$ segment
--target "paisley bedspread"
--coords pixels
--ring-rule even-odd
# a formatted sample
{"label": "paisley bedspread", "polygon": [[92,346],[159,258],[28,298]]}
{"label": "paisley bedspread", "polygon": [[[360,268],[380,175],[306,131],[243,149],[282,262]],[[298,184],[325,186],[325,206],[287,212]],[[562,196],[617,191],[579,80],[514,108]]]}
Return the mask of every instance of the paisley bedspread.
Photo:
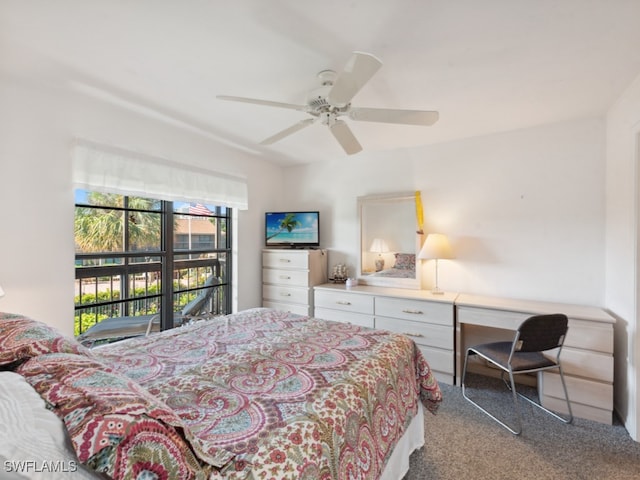
{"label": "paisley bedspread", "polygon": [[409,338],[389,332],[258,308],[95,349],[94,357],[137,382],[176,413],[197,442],[208,454],[208,463],[213,464],[210,478],[251,479],[291,478],[310,479],[378,478],[392,449],[417,411],[419,401],[431,412],[436,412],[442,393],[421,352]]}

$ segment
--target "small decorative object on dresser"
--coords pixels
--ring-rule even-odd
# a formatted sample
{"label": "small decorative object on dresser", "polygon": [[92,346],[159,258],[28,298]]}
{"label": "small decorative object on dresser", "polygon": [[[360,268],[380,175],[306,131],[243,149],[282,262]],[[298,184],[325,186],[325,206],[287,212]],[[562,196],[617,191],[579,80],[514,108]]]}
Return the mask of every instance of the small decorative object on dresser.
{"label": "small decorative object on dresser", "polygon": [[358,281],[357,278],[347,278],[345,284],[347,288],[349,288],[354,287],[358,285]]}
{"label": "small decorative object on dresser", "polygon": [[329,279],[334,283],[345,283],[348,277],[348,270],[345,264],[339,263],[333,267],[332,275]]}

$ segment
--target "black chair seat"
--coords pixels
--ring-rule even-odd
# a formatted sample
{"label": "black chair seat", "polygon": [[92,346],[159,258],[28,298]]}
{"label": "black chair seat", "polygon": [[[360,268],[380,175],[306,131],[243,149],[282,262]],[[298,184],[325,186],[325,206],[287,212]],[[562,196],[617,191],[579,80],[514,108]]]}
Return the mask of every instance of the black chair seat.
{"label": "black chair seat", "polygon": [[[514,372],[541,369],[556,366],[556,362],[539,352],[514,352],[511,362],[511,367]],[[495,342],[472,347],[470,349],[487,358],[507,371],[509,370],[509,359],[512,348],[512,342]]]}

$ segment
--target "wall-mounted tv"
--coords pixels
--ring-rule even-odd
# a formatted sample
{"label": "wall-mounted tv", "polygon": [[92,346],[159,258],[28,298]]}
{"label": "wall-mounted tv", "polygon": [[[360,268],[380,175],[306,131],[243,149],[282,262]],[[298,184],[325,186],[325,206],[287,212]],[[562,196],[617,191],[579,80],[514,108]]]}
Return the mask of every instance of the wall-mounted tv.
{"label": "wall-mounted tv", "polygon": [[265,245],[268,247],[289,247],[293,248],[318,247],[320,244],[320,220],[318,211],[295,211],[293,212],[266,212],[265,217]]}

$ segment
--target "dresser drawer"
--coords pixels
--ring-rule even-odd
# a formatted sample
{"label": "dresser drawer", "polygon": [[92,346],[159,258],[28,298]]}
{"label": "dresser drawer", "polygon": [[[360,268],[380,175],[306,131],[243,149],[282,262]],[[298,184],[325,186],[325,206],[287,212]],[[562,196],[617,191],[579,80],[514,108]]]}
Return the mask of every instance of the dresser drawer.
{"label": "dresser drawer", "polygon": [[453,327],[453,306],[450,304],[400,298],[376,297],[375,302],[375,309],[376,315],[401,319],[416,321],[420,321]]}
{"label": "dresser drawer", "polygon": [[284,311],[295,314],[306,316],[310,316],[312,315],[310,306],[302,304],[292,304],[282,303],[271,301],[263,301],[263,307],[272,308],[278,310]]}
{"label": "dresser drawer", "polygon": [[430,367],[435,372],[440,372],[446,374],[449,379],[446,383],[453,384],[452,379],[454,372],[454,357],[451,351],[450,351],[418,345],[419,348]]}
{"label": "dresser drawer", "polygon": [[[565,375],[565,379],[573,415],[579,417],[611,425],[613,418],[613,385]],[[568,412],[560,379],[558,373],[544,372],[538,388],[541,401],[544,406],[562,414],[567,414]]]}
{"label": "dresser drawer", "polygon": [[[611,324],[574,319],[569,317],[569,326],[564,346],[570,346],[606,353],[613,353],[613,328]],[[458,306],[457,311],[458,318],[460,323],[481,325],[485,326],[490,324],[493,328],[501,328],[515,331],[524,320],[535,314],[527,313]]]}
{"label": "dresser drawer", "polygon": [[612,324],[606,324],[580,320],[569,318],[569,327],[564,345],[570,347],[574,347],[596,351],[609,354],[613,354],[613,349],[614,333]]}
{"label": "dresser drawer", "polygon": [[282,268],[305,269],[309,269],[309,256],[307,251],[279,251],[263,251],[262,263],[263,267]]}
{"label": "dresser drawer", "polygon": [[612,383],[614,379],[613,376],[614,372],[613,367],[613,356],[569,347],[564,347],[560,358],[565,375],[574,375],[580,377],[588,378],[604,382]]}
{"label": "dresser drawer", "polygon": [[428,324],[420,321],[412,321],[394,318],[381,317],[376,314],[375,321],[375,329],[382,329],[404,334],[410,337],[419,345],[442,348],[450,352],[451,359],[453,359],[454,330],[452,326],[448,326]]}
{"label": "dresser drawer", "polygon": [[[606,424],[611,425],[613,420],[613,413],[611,409],[603,409],[571,401],[572,411],[574,417],[586,419]],[[568,412],[564,398],[560,398],[549,396],[543,396],[541,401],[545,407],[561,414],[567,414]]]}
{"label": "dresser drawer", "polygon": [[374,311],[374,298],[369,295],[365,295],[350,293],[343,291],[328,291],[315,289],[315,303],[316,307],[320,307],[364,314],[373,315]]}
{"label": "dresser drawer", "polygon": [[310,289],[306,288],[292,287],[273,285],[263,285],[263,300],[269,300],[282,303],[297,303],[306,305],[310,303]]}
{"label": "dresser drawer", "polygon": [[316,307],[314,313],[314,317],[321,319],[349,323],[356,325],[370,328],[374,328],[374,317],[370,315],[326,308]]}
{"label": "dresser drawer", "polygon": [[263,283],[272,284],[296,286],[308,287],[310,283],[309,280],[309,275],[308,271],[302,270],[292,270],[269,268],[263,268],[262,275],[263,279]]}
{"label": "dresser drawer", "polygon": [[[603,383],[576,377],[567,376],[565,371],[565,380],[567,387],[569,398],[571,403],[579,403],[611,411],[613,408],[613,385],[610,383]],[[564,392],[559,374],[550,372],[545,372],[541,375],[542,379],[539,385],[539,392],[541,396],[555,397],[564,400]]]}
{"label": "dresser drawer", "polygon": [[493,328],[498,328],[511,330],[515,331],[523,321],[530,317],[532,314],[524,313],[498,310],[470,307],[458,306],[457,311],[458,321],[461,323],[485,326],[489,325]]}

